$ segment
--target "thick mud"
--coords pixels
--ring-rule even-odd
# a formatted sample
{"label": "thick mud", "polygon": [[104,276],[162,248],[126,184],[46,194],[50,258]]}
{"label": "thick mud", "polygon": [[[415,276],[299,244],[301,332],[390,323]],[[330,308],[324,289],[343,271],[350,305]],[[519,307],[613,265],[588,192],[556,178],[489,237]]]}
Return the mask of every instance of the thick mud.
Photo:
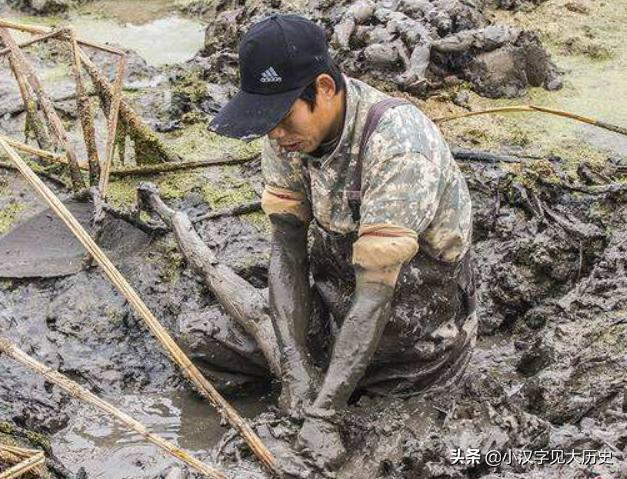
{"label": "thick mud", "polygon": [[[589,185],[590,193],[573,191],[561,183],[584,185],[588,176],[561,178],[561,165],[538,161],[506,171],[501,165],[463,164],[475,205],[475,254],[479,271],[481,339],[461,384],[431,396],[396,399],[362,397],[352,404],[342,427],[351,456],[337,477],[411,477],[544,477],[548,474],[564,477],[620,477],[627,441],[627,417],[625,408],[627,319],[626,312],[627,207],[624,187],[604,192],[604,186]],[[129,394],[148,408],[152,400],[187,389],[154,340],[98,271],[88,270],[66,278],[51,280],[15,280],[2,282],[0,320],[3,333],[18,342],[28,352],[126,408],[133,409]],[[4,418],[15,424],[48,433],[60,432],[54,442],[72,458],[81,446],[74,432],[84,417],[83,407],[9,361],[1,361],[0,401]],[[224,313],[183,265],[177,265],[178,278],[168,281],[164,276],[163,238],[146,253],[135,258],[115,258],[120,268],[168,328],[174,331],[192,315],[207,321]],[[210,456],[236,477],[266,477],[239,439],[229,432]],[[261,435],[281,456],[297,431],[297,425],[268,412],[253,421]],[[541,455],[531,460],[495,465],[496,458],[512,453],[516,459],[532,451],[570,451],[596,450],[595,464],[579,455],[566,464],[542,462]],[[134,447],[146,455],[130,477],[156,477],[152,460],[168,469],[158,452],[134,446],[118,453],[121,462],[134,463]],[[110,443],[111,421],[90,421],[81,434],[104,438],[92,444],[115,450],[121,442]],[[233,218],[201,228],[201,233],[241,231],[243,222]],[[216,437],[215,429],[198,439],[196,451],[207,451]],[[470,456],[476,448],[491,455],[461,464],[457,449]],[[265,272],[261,264],[251,273],[263,287]],[[227,236],[215,235],[211,244],[231,245]],[[185,445],[186,430],[180,428],[178,440]],[[93,477],[106,477],[92,465]]]}
{"label": "thick mud", "polygon": [[[550,161],[530,159],[522,163],[460,163],[471,189],[474,209],[474,255],[478,269],[480,337],[466,374],[457,386],[428,395],[404,398],[354,397],[340,427],[349,455],[337,478],[530,479],[553,477],[576,479],[626,477],[627,429],[627,188],[614,176],[612,160],[573,163],[567,151]],[[129,412],[157,432],[237,478],[269,478],[240,440],[191,389],[138,318],[97,268],[82,266],[64,277],[0,279],[0,332],[37,359],[62,372]],[[8,359],[0,357],[0,441],[9,438],[25,446],[50,448],[60,462],[49,463],[51,477],[172,479],[192,476],[168,457]],[[213,47],[208,40],[203,55],[185,65],[169,69],[151,66],[133,54],[128,74],[129,95],[140,112],[194,160],[243,150],[242,145],[215,142],[193,114],[214,112],[233,89],[233,58],[216,50],[235,43],[237,31],[268,7],[222,5],[213,28],[224,43]],[[176,336],[198,324],[220,324],[226,313],[185,264],[171,235],[154,237],[132,254],[114,254],[111,258],[159,319]],[[261,181],[258,161],[245,166],[161,176],[158,180],[167,203],[192,215],[257,198]],[[201,222],[195,228],[220,259],[261,289],[267,284],[268,231],[259,214]],[[256,430],[295,477],[322,477],[322,473],[289,452],[299,425],[278,415],[269,389],[232,395],[235,406],[251,419]],[[46,208],[15,172],[0,170],[0,234],[15,235],[26,221]],[[421,93],[395,81],[405,71],[401,63],[369,72],[362,62],[368,45],[353,46],[358,34],[388,34],[398,22],[378,19],[375,11],[368,21],[356,22],[341,62],[349,72],[362,72],[366,79],[385,81],[387,85]],[[21,139],[24,115],[8,72],[0,74],[0,129]],[[37,67],[49,72],[47,83],[65,120],[76,120],[69,78],[58,73],[54,54],[37,59]],[[466,75],[464,68],[438,69],[456,55],[437,55],[430,61],[425,75],[431,89]],[[488,25],[485,11],[464,1],[462,7],[476,13],[454,22],[451,30],[438,31],[434,41]],[[347,20],[346,9],[325,3],[314,14],[327,16],[330,36]],[[115,181],[110,189],[117,205],[133,205],[136,181]],[[429,30],[462,2],[416,2],[436,12],[425,27]],[[472,63],[484,54],[503,55],[512,45],[486,52],[475,46],[461,55]],[[401,1],[394,8],[383,6],[414,27],[419,16],[401,11]],[[501,2],[501,7],[527,10],[536,2]],[[464,130],[461,142],[481,135]],[[523,154],[529,143],[515,146],[514,151]],[[198,329],[199,337],[221,332]],[[529,86],[513,82],[516,94]],[[77,252],[76,245],[66,244],[66,250]],[[473,80],[475,90],[485,91]]]}

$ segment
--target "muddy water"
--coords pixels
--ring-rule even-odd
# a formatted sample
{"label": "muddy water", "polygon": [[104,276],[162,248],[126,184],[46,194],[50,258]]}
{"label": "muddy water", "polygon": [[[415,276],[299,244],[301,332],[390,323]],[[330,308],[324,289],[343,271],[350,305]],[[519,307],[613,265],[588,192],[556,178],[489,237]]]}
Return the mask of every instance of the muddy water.
{"label": "muddy water", "polygon": [[[174,8],[174,2],[160,0],[154,1],[135,0],[131,1],[109,0],[102,2],[95,2],[70,13],[68,19],[58,18],[46,19],[44,23],[52,25],[71,24],[77,31],[81,38],[101,43],[113,43],[135,51],[152,66],[180,63],[191,59],[203,45],[205,24],[197,20],[180,16]],[[5,16],[28,23],[42,23],[42,19],[24,16],[15,12],[7,12]],[[18,34],[17,39],[23,39],[27,36]]]}
{"label": "muddy water", "polygon": [[[192,58],[202,45],[204,38],[204,27],[202,23],[174,15],[170,15],[141,24],[131,23],[121,23],[116,19],[100,18],[82,15],[71,16],[70,21],[77,29],[82,38],[94,41],[108,43],[115,43],[134,50],[147,61],[149,65],[158,66],[183,62]],[[159,44],[159,48],[154,47]]]}
{"label": "muddy water", "polygon": [[[73,470],[83,467],[90,478],[124,479],[129,478],[153,478],[173,464],[174,460],[135,433],[117,424],[97,410],[82,406],[66,428],[52,437],[52,446],[56,453]],[[134,394],[105,398],[146,426],[148,430],[189,451],[198,457],[205,457],[226,431],[220,424],[220,418],[211,405],[188,391],[173,391],[162,394]],[[250,396],[232,403],[244,417],[252,418],[263,412],[272,401],[269,397]]]}

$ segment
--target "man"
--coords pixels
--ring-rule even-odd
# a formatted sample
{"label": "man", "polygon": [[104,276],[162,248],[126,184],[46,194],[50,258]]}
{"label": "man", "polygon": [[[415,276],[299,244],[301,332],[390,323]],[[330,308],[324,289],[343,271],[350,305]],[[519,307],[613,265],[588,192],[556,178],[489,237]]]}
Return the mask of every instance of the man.
{"label": "man", "polygon": [[[362,82],[342,75],[330,59],[324,32],[312,22],[294,15],[273,15],[251,27],[240,43],[241,90],[215,117],[210,128],[220,134],[245,139],[265,136],[261,165],[266,186],[261,203],[272,224],[272,251],[269,272],[270,311],[281,355],[282,401],[288,408],[306,418],[297,443],[330,464],[340,460],[343,450],[335,422],[337,410],[345,406],[356,389],[383,394],[406,395],[446,384],[463,372],[475,340],[474,286],[469,251],[471,240],[471,204],[467,186],[437,128],[411,103],[390,101],[388,96]],[[312,242],[308,253],[308,231]],[[320,379],[318,371],[327,369]]]}

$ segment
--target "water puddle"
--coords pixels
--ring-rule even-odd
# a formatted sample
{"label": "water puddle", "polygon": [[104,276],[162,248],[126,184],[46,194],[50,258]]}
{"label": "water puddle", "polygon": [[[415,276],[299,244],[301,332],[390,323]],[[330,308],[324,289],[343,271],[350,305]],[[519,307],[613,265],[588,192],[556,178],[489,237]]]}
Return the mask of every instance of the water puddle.
{"label": "water puddle", "polygon": [[[136,0],[127,1],[115,0],[106,0],[89,4],[81,8],[70,12],[68,18],[54,17],[30,17],[15,11],[3,12],[2,16],[24,23],[42,25],[53,27],[64,25],[72,25],[76,30],[80,38],[100,43],[112,43],[135,51],[152,66],[158,66],[183,62],[192,58],[204,44],[205,23],[178,15],[173,2],[161,0],[154,1]],[[31,35],[13,32],[17,41],[27,40]]]}
{"label": "water puddle", "polygon": [[[72,418],[68,427],[53,436],[51,444],[56,455],[71,469],[84,468],[90,479],[138,479],[154,477],[176,461],[153,445],[148,443],[139,435],[127,429],[95,409],[81,405],[79,412]],[[146,426],[150,432],[157,434],[202,459],[213,446],[217,444],[225,431],[220,425],[220,419],[214,408],[205,401],[187,391],[164,394],[127,395],[105,398]],[[266,397],[251,396],[233,401],[234,407],[245,417],[253,417],[266,410],[271,401]]]}
{"label": "water puddle", "polygon": [[81,38],[101,43],[114,43],[134,50],[152,66],[158,66],[183,62],[192,58],[203,45],[205,25],[197,21],[181,17],[174,14],[145,23],[121,23],[118,19],[99,18],[95,16],[84,16],[79,14],[70,16],[70,22],[77,30]]}

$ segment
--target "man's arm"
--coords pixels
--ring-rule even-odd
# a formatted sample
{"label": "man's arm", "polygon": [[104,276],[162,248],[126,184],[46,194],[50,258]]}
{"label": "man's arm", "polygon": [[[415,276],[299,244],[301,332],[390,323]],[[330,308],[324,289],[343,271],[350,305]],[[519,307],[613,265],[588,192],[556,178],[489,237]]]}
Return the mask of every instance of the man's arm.
{"label": "man's arm", "polygon": [[360,237],[354,245],[353,256],[356,278],[356,286],[351,307],[343,323],[334,347],[332,358],[322,387],[312,409],[313,413],[344,407],[370,362],[377,348],[384,329],[390,318],[395,286],[403,263],[410,260],[415,254],[418,247],[415,233],[410,229],[382,224],[361,227]]}
{"label": "man's arm", "polygon": [[281,355],[282,383],[282,404],[291,411],[297,411],[312,399],[314,372],[309,360],[305,343],[307,328],[311,310],[309,276],[309,266],[307,248],[307,227],[310,215],[304,194],[274,187],[266,186],[262,200],[263,207],[270,219],[272,226],[272,234],[271,257],[269,269],[269,299],[272,319]]}

